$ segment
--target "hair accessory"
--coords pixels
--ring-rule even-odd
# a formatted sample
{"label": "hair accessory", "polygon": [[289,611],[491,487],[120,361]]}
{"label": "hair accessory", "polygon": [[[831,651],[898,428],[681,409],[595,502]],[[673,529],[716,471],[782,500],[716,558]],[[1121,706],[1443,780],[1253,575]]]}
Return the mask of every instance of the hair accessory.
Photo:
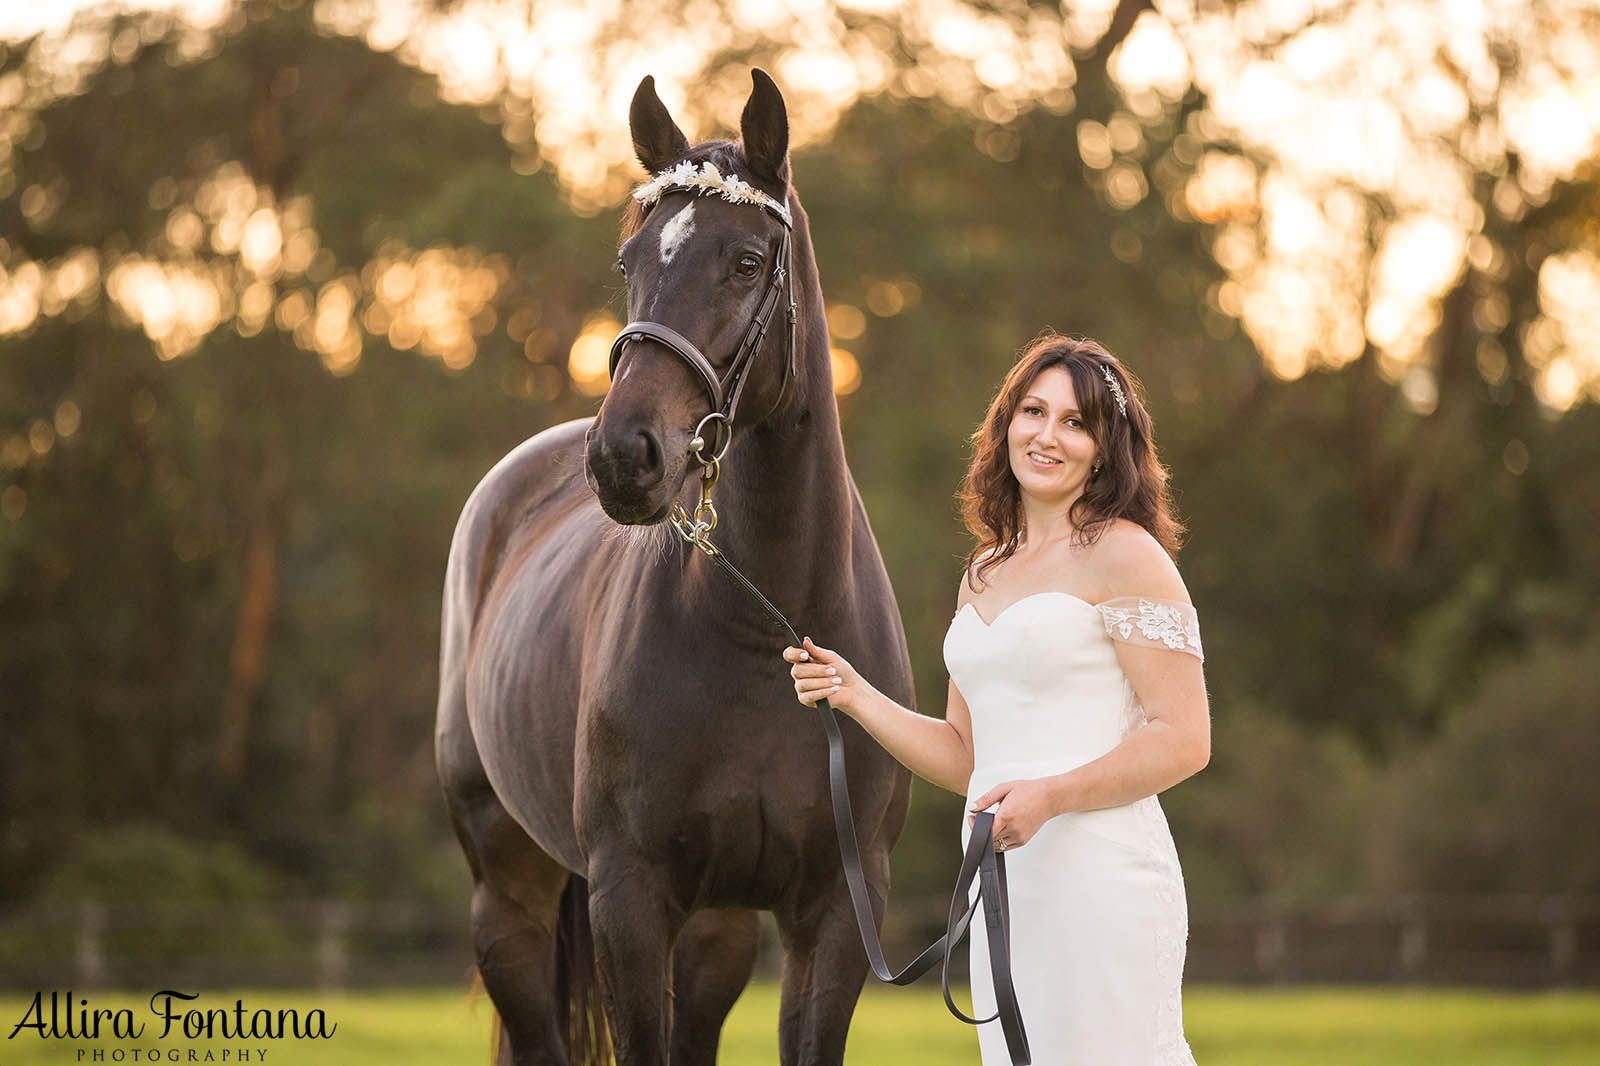
{"label": "hair accessory", "polygon": [[669,189],[682,188],[701,194],[715,194],[730,202],[756,204],[776,214],[786,225],[791,224],[791,217],[787,207],[733,174],[723,175],[709,160],[698,165],[684,160],[674,167],[655,175],[651,181],[634,190],[632,198],[647,208]]}
{"label": "hair accessory", "polygon": [[1126,418],[1127,402],[1123,390],[1108,366],[1101,362],[1100,368],[1109,388],[1113,395],[1121,414]]}

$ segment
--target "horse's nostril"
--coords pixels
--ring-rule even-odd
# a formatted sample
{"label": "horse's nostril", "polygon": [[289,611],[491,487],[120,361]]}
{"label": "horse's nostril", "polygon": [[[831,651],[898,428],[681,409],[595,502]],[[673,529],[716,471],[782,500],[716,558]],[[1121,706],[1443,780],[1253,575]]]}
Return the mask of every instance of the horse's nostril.
{"label": "horse's nostril", "polygon": [[641,473],[660,475],[662,465],[661,451],[657,442],[653,435],[645,430],[640,430],[638,436],[638,456]]}

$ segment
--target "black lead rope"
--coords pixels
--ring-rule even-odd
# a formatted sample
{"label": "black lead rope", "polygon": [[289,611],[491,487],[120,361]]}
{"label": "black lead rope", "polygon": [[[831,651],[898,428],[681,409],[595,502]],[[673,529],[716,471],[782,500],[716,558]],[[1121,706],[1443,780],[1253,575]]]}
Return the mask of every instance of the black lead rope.
{"label": "black lead rope", "polygon": [[[832,806],[843,866],[862,942],[875,977],[888,984],[909,985],[942,960],[941,985],[947,1007],[954,1016],[973,1026],[999,1019],[1013,1066],[1029,1066],[1031,1057],[1011,974],[1009,943],[1009,907],[1003,854],[996,851],[993,838],[993,812],[975,813],[969,840],[949,908],[945,934],[896,975],[884,960],[866,887],[848,789],[843,739],[835,713],[825,698],[815,704],[827,736]],[[969,1017],[956,1006],[949,987],[950,953],[969,927],[977,905],[969,902],[970,888],[976,879],[986,921],[991,972],[997,1007],[995,1014],[983,1019]],[[778,609],[713,546],[703,538],[695,542],[729,578],[762,607],[797,648],[803,642]]]}

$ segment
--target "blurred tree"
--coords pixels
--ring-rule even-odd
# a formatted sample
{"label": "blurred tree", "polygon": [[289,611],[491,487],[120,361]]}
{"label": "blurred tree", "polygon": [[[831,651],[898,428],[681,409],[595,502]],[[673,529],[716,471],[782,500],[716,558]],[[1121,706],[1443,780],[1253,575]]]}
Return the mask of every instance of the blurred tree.
{"label": "blurred tree", "polygon": [[[344,6],[250,1],[204,30],[155,14],[83,17],[70,47],[48,35],[0,51],[0,258],[0,761],[0,904],[26,898],[49,866],[95,871],[89,828],[154,822],[193,840],[234,838],[288,890],[451,894],[462,874],[434,797],[430,747],[440,574],[454,517],[476,478],[527,433],[591,410],[594,373],[567,356],[593,315],[621,316],[610,207],[626,179],[625,97],[599,82],[587,97],[560,55],[495,48],[504,78],[475,92],[414,33],[394,55]],[[1263,30],[1244,3],[1169,22],[1140,0],[1086,12],[950,2],[933,14],[836,11],[804,48],[771,27],[698,27],[709,74],[685,113],[730,129],[752,59],[804,73],[845,54],[879,80],[795,79],[796,181],[812,219],[839,360],[846,441],[905,615],[924,711],[939,713],[946,685],[938,652],[967,543],[952,504],[971,432],[1015,351],[1045,325],[1102,338],[1139,373],[1192,535],[1181,564],[1203,617],[1218,741],[1216,763],[1168,806],[1198,891],[1340,892],[1380,883],[1446,887],[1476,860],[1449,849],[1398,874],[1360,863],[1365,819],[1391,817],[1385,765],[1467,765],[1453,719],[1497,737],[1517,721],[1486,704],[1483,677],[1565,677],[1575,666],[1547,650],[1557,634],[1582,630],[1600,595],[1599,417],[1591,405],[1556,416],[1548,368],[1571,356],[1571,308],[1554,297],[1580,285],[1598,206],[1589,169],[1524,175],[1524,151],[1484,137],[1544,55],[1516,21],[1488,95],[1467,72],[1465,116],[1417,141],[1451,149],[1459,237],[1399,330],[1368,337],[1369,305],[1439,172],[1415,160],[1388,185],[1336,170],[1288,197],[1289,158],[1239,126],[1237,89],[1206,56],[1240,57],[1279,77],[1321,25],[1355,35],[1383,5],[1337,4],[1306,25]],[[922,789],[896,864],[901,890],[937,894],[949,873],[958,800]],[[1297,246],[1310,304],[1272,317],[1251,296],[1282,281],[1284,220],[1305,216],[1315,239]],[[584,61],[631,72],[646,23],[602,27]],[[568,108],[602,108],[607,133],[590,136]],[[654,12],[668,34],[695,31],[677,12]]]}
{"label": "blurred tree", "polygon": [[1595,716],[1595,692],[1600,689],[1600,634],[1591,626],[1542,636],[1524,657],[1491,670],[1476,693],[1431,742],[1397,760],[1388,773],[1384,796],[1388,817],[1374,824],[1369,847],[1375,888],[1386,891],[1511,892],[1541,894],[1600,892],[1600,857],[1586,832],[1600,817],[1600,793],[1587,784],[1600,755],[1600,717]]}
{"label": "blurred tree", "polygon": [[609,291],[610,225],[572,219],[547,176],[519,177],[499,132],[470,109],[440,104],[431,79],[359,43],[318,33],[309,12],[250,3],[193,56],[193,34],[154,14],[110,19],[87,27],[104,48],[73,93],[52,94],[47,39],[8,49],[0,79],[27,96],[0,215],[13,284],[40,279],[35,320],[0,342],[6,516],[0,527],[0,686],[10,741],[0,753],[4,795],[0,894],[14,899],[89,826],[147,817],[198,835],[234,835],[312,888],[397,885],[395,859],[442,836],[429,748],[438,585],[454,514],[472,480],[520,436],[582,408],[548,360]]}
{"label": "blurred tree", "polygon": [[1182,853],[1186,887],[1192,899],[1261,896],[1298,900],[1328,898],[1364,890],[1373,828],[1380,804],[1379,774],[1371,759],[1346,735],[1310,730],[1287,716],[1236,703],[1216,720],[1213,764],[1189,785],[1167,809],[1177,836],[1187,846]]}

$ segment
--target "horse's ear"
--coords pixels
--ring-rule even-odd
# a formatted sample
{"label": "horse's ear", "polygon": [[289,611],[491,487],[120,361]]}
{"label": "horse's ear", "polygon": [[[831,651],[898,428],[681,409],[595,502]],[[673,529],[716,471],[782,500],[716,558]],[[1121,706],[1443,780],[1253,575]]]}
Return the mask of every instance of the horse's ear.
{"label": "horse's ear", "polygon": [[788,147],[789,131],[786,109],[781,93],[768,74],[756,67],[752,71],[753,89],[741,116],[741,130],[745,156],[757,174],[781,185],[787,185],[789,180]]}
{"label": "horse's ear", "polygon": [[643,78],[635,92],[630,109],[630,131],[636,154],[642,165],[653,175],[666,169],[686,156],[689,149],[688,141],[656,94],[653,76],[648,75]]}

